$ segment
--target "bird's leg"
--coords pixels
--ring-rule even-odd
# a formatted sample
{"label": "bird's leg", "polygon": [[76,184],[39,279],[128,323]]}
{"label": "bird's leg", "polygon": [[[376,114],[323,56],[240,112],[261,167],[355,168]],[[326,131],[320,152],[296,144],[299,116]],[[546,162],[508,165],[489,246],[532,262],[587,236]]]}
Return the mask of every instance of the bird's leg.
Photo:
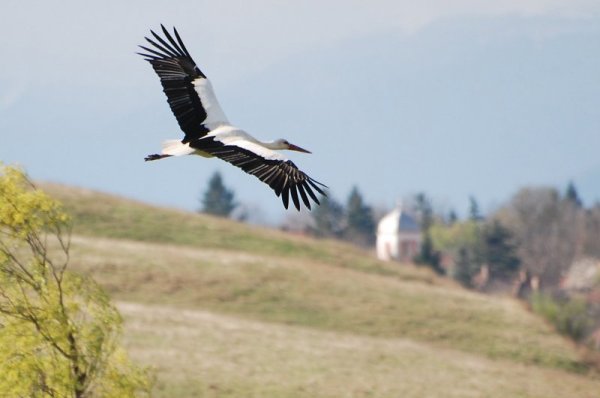
{"label": "bird's leg", "polygon": [[152,161],[157,160],[168,157],[172,156],[173,155],[165,154],[153,154],[146,156],[144,160],[147,161]]}

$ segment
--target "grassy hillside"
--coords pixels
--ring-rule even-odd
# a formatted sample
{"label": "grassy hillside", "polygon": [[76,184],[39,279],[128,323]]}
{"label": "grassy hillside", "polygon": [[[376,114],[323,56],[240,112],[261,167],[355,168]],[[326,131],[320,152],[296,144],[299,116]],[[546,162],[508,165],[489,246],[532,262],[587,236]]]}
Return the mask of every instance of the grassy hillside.
{"label": "grassy hillside", "polygon": [[192,246],[198,248],[208,248],[243,251],[259,254],[292,257],[300,259],[322,261],[367,272],[409,278],[424,279],[435,283],[430,273],[404,272],[402,268],[385,266],[359,249],[338,242],[316,243],[313,239],[282,233],[276,230],[247,225],[219,218],[157,207],[89,190],[46,183],[40,187],[63,203],[73,219],[77,235],[97,236]]}
{"label": "grassy hillside", "polygon": [[455,396],[545,396],[595,396],[600,389],[600,380],[587,374],[571,344],[553,332],[550,327],[513,300],[493,298],[469,292],[424,270],[405,265],[380,263],[371,254],[337,242],[319,241],[205,216],[158,208],[89,191],[49,185],[42,187],[63,202],[73,216],[75,225],[72,255],[73,268],[92,275],[119,300],[126,319],[126,340],[135,357],[158,368],[158,394],[165,396]]}

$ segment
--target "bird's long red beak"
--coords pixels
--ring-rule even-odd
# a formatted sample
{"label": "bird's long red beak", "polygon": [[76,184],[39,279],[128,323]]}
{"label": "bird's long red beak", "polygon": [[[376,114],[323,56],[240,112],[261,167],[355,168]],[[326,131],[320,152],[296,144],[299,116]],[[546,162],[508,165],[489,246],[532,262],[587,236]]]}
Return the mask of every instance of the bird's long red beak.
{"label": "bird's long red beak", "polygon": [[289,144],[289,148],[287,149],[291,150],[305,153],[309,153],[310,154],[311,152],[307,150],[292,144]]}

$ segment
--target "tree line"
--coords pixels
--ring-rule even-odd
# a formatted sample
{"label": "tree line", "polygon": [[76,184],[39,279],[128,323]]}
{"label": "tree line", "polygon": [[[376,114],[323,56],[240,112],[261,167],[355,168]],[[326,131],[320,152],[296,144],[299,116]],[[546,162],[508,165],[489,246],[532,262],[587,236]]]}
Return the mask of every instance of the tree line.
{"label": "tree line", "polygon": [[[423,192],[413,196],[408,207],[420,224],[422,236],[422,244],[415,262],[430,267],[440,274],[446,274],[456,279],[466,286],[473,287],[473,278],[481,272],[482,267],[486,268],[488,283],[510,283],[520,271],[538,277],[541,285],[550,289],[557,287],[574,259],[583,256],[600,257],[600,203],[585,209],[573,183],[569,183],[563,193],[554,188],[522,188],[509,201],[487,216],[482,215],[477,200],[473,197],[469,197],[469,212],[462,221],[452,209],[446,215],[436,211],[430,198]],[[314,208],[310,214],[310,218],[302,222],[302,231],[319,237],[343,239],[367,247],[374,243],[377,220],[372,206],[367,203],[358,187],[354,185],[343,204],[332,195],[320,197],[321,205]],[[217,172],[212,176],[201,200],[202,206],[200,211],[210,214],[228,217],[238,205],[233,191],[224,185],[221,175]]]}
{"label": "tree line", "polygon": [[[333,238],[345,240],[366,247],[371,246],[375,241],[375,235],[376,221],[372,207],[368,205],[359,189],[355,186],[351,190],[344,205],[339,202],[331,195],[319,197],[320,205],[313,208],[310,214],[310,219],[303,222],[302,231],[322,238]],[[233,190],[225,186],[220,172],[215,172],[209,180],[208,184],[200,200],[201,204],[199,211],[203,213],[223,217],[231,217],[233,213],[239,206],[236,200]],[[241,211],[237,218],[245,219],[246,215]]]}
{"label": "tree line", "polygon": [[513,280],[519,272],[524,272],[536,277],[540,286],[549,291],[559,288],[572,263],[578,258],[589,256],[600,258],[600,203],[585,209],[574,185],[570,183],[563,193],[554,188],[523,188],[513,195],[511,199],[486,217],[480,215],[475,199],[471,198],[469,217],[463,221],[438,216],[431,229],[435,249],[450,256],[455,262],[449,272],[465,285],[472,285],[472,279],[484,265],[488,268],[490,282],[508,282]]}
{"label": "tree line", "polygon": [[[420,224],[422,237],[420,252],[414,260],[418,264],[429,266],[437,272],[455,278],[465,286],[474,287],[474,279],[485,267],[487,274],[487,284],[509,284],[517,277],[519,272],[525,272],[538,278],[540,285],[548,289],[557,288],[574,259],[584,256],[600,257],[600,203],[585,209],[573,183],[569,183],[563,193],[554,188],[522,188],[509,201],[487,216],[482,215],[477,200],[470,196],[468,214],[462,221],[452,209],[446,215],[436,211],[430,198],[423,192],[413,196],[408,207]],[[314,208],[310,214],[310,219],[303,221],[302,230],[318,237],[342,239],[367,247],[374,243],[377,220],[372,206],[367,203],[358,187],[354,185],[343,204],[332,195],[320,197],[321,205]],[[233,191],[224,185],[221,175],[217,172],[212,177],[202,198],[201,212],[225,217],[230,216],[237,205]]]}
{"label": "tree line", "polygon": [[[485,217],[480,214],[475,200],[471,198],[471,210],[468,218],[462,221],[439,216],[431,228],[434,249],[450,259],[445,269],[448,275],[467,287],[487,291],[508,292],[524,300],[536,311],[552,322],[560,332],[567,334],[575,340],[600,349],[600,342],[592,340],[594,333],[600,330],[600,302],[593,298],[600,294],[600,202],[585,208],[573,183],[569,183],[564,192],[548,187],[527,187],[521,189],[495,211]],[[569,288],[568,283],[573,276],[572,268],[583,260],[593,274],[594,266],[597,274],[586,279],[579,290]]]}

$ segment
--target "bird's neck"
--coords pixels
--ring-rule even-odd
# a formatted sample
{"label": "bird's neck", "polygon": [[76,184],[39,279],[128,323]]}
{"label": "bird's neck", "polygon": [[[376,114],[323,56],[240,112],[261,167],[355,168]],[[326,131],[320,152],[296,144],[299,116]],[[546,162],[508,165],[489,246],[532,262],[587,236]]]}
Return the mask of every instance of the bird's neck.
{"label": "bird's neck", "polygon": [[279,150],[286,149],[286,146],[284,145],[280,142],[276,140],[274,141],[260,142],[259,140],[260,145],[264,146],[266,148],[273,150]]}

